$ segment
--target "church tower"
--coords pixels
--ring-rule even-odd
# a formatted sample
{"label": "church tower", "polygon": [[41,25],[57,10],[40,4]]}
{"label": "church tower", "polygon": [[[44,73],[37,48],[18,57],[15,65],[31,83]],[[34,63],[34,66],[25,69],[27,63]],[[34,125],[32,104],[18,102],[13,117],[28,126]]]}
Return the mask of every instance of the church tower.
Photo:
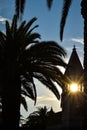
{"label": "church tower", "polygon": [[68,64],[64,74],[71,82],[72,83],[77,83],[79,87],[80,91],[83,91],[83,82],[82,84],[83,80],[83,68],[78,55],[76,50],[75,45],[72,50],[72,51]]}
{"label": "church tower", "polygon": [[[82,128],[83,124],[83,116],[81,112],[81,110],[83,107],[81,104],[83,103],[85,98],[82,101],[82,97],[84,97],[83,88],[83,68],[78,55],[76,50],[75,45],[72,50],[72,51],[67,67],[64,74],[69,80],[70,81],[68,85],[69,86],[64,86],[66,87],[65,88],[67,87],[68,90],[67,92],[65,91],[66,92],[62,92],[61,106],[62,108],[62,119],[63,127],[69,129],[69,128],[73,128],[73,129],[79,126],[79,128]],[[71,84],[74,84],[74,86],[76,82],[78,89],[78,91],[76,92],[74,91],[73,93],[70,89]]]}

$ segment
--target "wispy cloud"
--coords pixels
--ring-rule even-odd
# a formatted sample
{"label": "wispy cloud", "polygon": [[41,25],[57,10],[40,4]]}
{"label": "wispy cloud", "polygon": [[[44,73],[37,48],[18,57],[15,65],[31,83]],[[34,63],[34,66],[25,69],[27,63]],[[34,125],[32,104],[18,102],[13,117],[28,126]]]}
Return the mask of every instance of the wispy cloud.
{"label": "wispy cloud", "polygon": [[81,38],[73,38],[71,39],[70,40],[70,41],[79,43],[83,44],[83,39]]}
{"label": "wispy cloud", "polygon": [[6,20],[11,21],[7,18],[3,18],[5,17],[0,16],[0,21],[2,24],[6,24],[5,23]]}
{"label": "wispy cloud", "polygon": [[39,96],[36,98],[40,101],[52,101],[57,100],[56,97],[50,96],[52,97],[48,96]]}

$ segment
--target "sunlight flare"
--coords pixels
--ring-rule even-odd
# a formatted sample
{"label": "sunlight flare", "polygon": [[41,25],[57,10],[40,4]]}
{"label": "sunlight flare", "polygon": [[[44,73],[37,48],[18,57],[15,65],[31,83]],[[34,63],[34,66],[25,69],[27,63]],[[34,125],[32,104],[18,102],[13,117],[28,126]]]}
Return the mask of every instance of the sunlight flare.
{"label": "sunlight flare", "polygon": [[72,83],[70,86],[70,91],[72,92],[76,92],[80,89],[78,89],[78,84],[76,83]]}

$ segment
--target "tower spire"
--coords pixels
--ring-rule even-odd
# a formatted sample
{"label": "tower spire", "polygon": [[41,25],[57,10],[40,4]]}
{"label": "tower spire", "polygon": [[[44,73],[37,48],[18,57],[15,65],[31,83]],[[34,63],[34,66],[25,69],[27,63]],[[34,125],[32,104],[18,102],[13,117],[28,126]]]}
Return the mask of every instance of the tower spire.
{"label": "tower spire", "polygon": [[76,50],[76,47],[77,46],[73,45],[73,50]]}

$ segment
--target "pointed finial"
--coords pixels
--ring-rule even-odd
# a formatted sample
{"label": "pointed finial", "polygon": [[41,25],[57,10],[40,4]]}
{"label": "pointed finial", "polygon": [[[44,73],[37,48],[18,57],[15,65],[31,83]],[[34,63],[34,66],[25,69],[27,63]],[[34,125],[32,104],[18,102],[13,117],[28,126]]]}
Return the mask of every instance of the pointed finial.
{"label": "pointed finial", "polygon": [[75,52],[76,48],[75,45],[73,45],[73,49]]}

